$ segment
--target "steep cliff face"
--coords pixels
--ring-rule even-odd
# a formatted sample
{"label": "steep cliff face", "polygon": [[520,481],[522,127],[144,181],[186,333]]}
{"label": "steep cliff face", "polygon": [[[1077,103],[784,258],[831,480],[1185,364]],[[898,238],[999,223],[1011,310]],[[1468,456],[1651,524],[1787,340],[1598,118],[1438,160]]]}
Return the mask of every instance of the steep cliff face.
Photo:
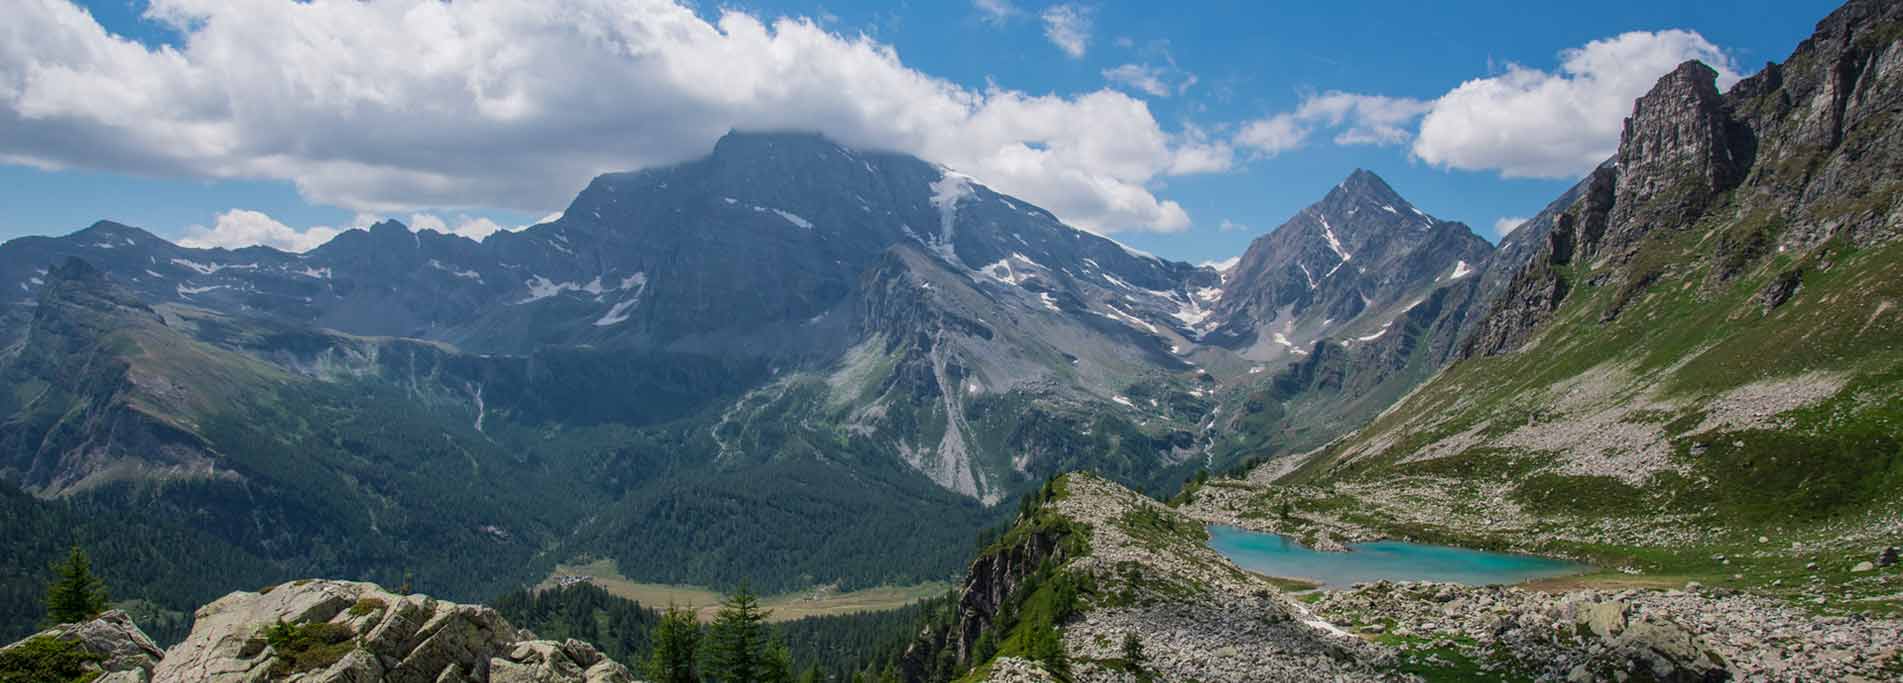
{"label": "steep cliff face", "polygon": [[1698,270],[1702,290],[1709,296],[1738,278],[1777,269],[1778,284],[1768,285],[1765,301],[1778,300],[1802,282],[1804,270],[1779,261],[1805,260],[1836,236],[1862,248],[1882,244],[1897,236],[1899,184],[1896,178],[1903,140],[1892,120],[1903,99],[1903,58],[1895,47],[1903,15],[1894,2],[1850,2],[1819,23],[1817,31],[1782,64],[1773,63],[1721,95],[1714,86],[1715,71],[1694,61],[1682,64],[1635,103],[1614,158],[1583,181],[1583,193],[1553,216],[1541,250],[1512,279],[1465,346],[1464,355],[1493,355],[1518,349],[1546,322],[1574,287],[1610,285],[1616,293],[1601,305],[1600,322],[1610,322],[1659,281]]}

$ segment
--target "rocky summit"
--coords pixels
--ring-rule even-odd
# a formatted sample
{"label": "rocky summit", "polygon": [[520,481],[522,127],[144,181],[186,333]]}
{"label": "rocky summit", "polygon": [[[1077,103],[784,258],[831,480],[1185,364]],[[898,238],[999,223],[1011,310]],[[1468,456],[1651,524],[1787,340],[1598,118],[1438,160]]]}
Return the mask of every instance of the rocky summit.
{"label": "rocky summit", "polygon": [[58,625],[1,648],[0,657],[25,654],[29,651],[52,645],[70,646],[84,662],[82,668],[94,683],[148,683],[164,653],[122,610],[111,610],[89,621]]}
{"label": "rocky summit", "polygon": [[168,651],[152,672],[153,683],[234,683],[273,680],[325,682],[618,683],[630,683],[635,679],[626,667],[605,657],[590,644],[570,639],[563,642],[536,639],[534,634],[516,629],[490,608],[442,601],[422,595],[396,595],[370,583],[302,579],[254,592],[235,592],[197,610],[191,635]]}

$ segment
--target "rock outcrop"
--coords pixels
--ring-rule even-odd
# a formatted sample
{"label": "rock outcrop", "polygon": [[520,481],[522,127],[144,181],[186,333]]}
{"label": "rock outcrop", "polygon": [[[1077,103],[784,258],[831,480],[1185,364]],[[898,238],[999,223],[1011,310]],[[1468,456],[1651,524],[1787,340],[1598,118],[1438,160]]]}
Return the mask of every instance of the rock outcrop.
{"label": "rock outcrop", "polygon": [[160,661],[151,679],[156,683],[248,683],[267,680],[293,680],[311,683],[430,682],[549,683],[632,683],[633,674],[586,643],[536,640],[531,632],[517,630],[491,608],[440,601],[423,595],[396,595],[370,583],[307,579],[252,592],[234,592],[197,610],[193,632]]}
{"label": "rock outcrop", "polygon": [[98,659],[85,666],[100,675],[92,683],[145,683],[151,680],[153,671],[163,655],[162,651],[123,611],[111,610],[88,622],[64,624],[51,628],[0,649],[6,651],[22,647],[37,639],[48,638],[72,643],[82,652]]}

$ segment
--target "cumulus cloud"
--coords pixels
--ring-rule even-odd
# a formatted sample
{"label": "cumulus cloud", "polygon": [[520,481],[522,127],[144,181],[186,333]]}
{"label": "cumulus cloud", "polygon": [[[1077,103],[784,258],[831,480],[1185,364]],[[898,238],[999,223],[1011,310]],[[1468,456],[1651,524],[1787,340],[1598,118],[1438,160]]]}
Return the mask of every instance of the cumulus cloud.
{"label": "cumulus cloud", "polygon": [[1493,233],[1498,238],[1503,238],[1511,233],[1518,228],[1529,219],[1525,217],[1510,216],[1497,218],[1493,224]]}
{"label": "cumulus cloud", "polygon": [[1228,232],[1248,230],[1247,224],[1238,223],[1228,219],[1222,219],[1217,229],[1222,232]]}
{"label": "cumulus cloud", "polygon": [[1048,8],[1040,15],[1045,27],[1045,36],[1062,51],[1074,59],[1083,57],[1087,50],[1093,24],[1093,8],[1074,4],[1060,4]]}
{"label": "cumulus cloud", "polygon": [[1432,165],[1467,170],[1496,170],[1506,177],[1570,178],[1584,174],[1615,152],[1624,117],[1630,114],[1633,102],[1679,63],[1698,58],[1719,72],[1718,85],[1723,90],[1741,78],[1731,57],[1697,33],[1680,30],[1655,32],[1630,32],[1560,52],[1560,68],[1554,73],[1510,63],[1504,74],[1467,81],[1437,99],[1423,120],[1412,148],[1414,155]]}
{"label": "cumulus cloud", "polygon": [[[993,187],[1038,203],[1077,226],[1101,232],[1185,229],[1190,220],[1181,206],[1150,191],[1164,176],[1228,168],[1227,147],[1186,131],[1166,132],[1142,101],[1110,89],[1074,95],[1032,95],[999,87],[969,88],[913,70],[891,48],[864,35],[842,37],[805,18],[762,19],[727,9],[710,21],[669,0],[520,0],[446,3],[429,0],[237,4],[215,0],[151,0],[145,15],[179,32],[179,47],[150,47],[109,34],[72,0],[19,0],[0,24],[0,162],[191,177],[289,180],[311,201],[365,212],[501,209],[543,212],[562,206],[595,174],[674,163],[704,155],[727,129],[814,129],[850,145],[908,152],[977,176]],[[1089,41],[1090,10],[1065,4],[1043,13],[1051,39],[1080,55]]]}
{"label": "cumulus cloud", "polygon": [[213,226],[194,225],[186,228],[178,244],[193,248],[239,248],[251,246],[265,246],[291,252],[304,252],[321,245],[344,231],[330,226],[312,226],[299,231],[259,211],[240,209],[233,209],[216,215]]}
{"label": "cumulus cloud", "polygon": [[1296,109],[1247,122],[1236,135],[1236,143],[1263,155],[1271,157],[1301,146],[1318,130],[1335,130],[1334,143],[1342,145],[1393,145],[1405,142],[1412,136],[1406,127],[1428,109],[1429,103],[1412,99],[1331,91],[1305,97]]}

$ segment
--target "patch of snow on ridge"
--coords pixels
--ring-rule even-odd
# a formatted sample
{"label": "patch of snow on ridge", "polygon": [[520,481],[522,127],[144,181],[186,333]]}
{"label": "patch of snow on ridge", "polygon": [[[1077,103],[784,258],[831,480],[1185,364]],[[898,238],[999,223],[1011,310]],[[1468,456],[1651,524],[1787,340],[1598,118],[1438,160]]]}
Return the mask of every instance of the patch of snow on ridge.
{"label": "patch of snow on ridge", "polygon": [[647,282],[647,277],[644,272],[638,272],[622,279],[619,289],[625,290],[636,287],[644,287]]}
{"label": "patch of snow on ridge", "polygon": [[1112,398],[1113,401],[1121,405],[1132,408],[1135,407],[1134,403],[1126,397],[1121,395],[1114,395]]}
{"label": "patch of snow on ridge", "polygon": [[1324,229],[1324,238],[1331,249],[1335,253],[1345,262],[1350,261],[1353,255],[1346,251],[1337,237],[1332,231],[1332,227],[1325,218],[1318,214],[1317,217]]}
{"label": "patch of snow on ridge", "polygon": [[1273,334],[1273,341],[1288,348],[1291,353],[1299,355],[1308,355],[1309,352],[1296,345],[1291,341],[1282,333],[1278,332]]}
{"label": "patch of snow on ridge", "polygon": [[1455,269],[1449,279],[1460,279],[1474,272],[1463,259],[1457,262]]}
{"label": "patch of snow on ridge", "polygon": [[[555,296],[567,291],[580,291],[585,288],[582,284],[571,282],[556,283],[540,275],[534,275],[531,279],[524,282],[524,286],[528,289],[528,297],[515,302],[519,305]],[[592,283],[596,288],[596,293],[599,293],[599,277]]]}
{"label": "patch of snow on ridge", "polygon": [[813,229],[814,225],[809,221],[793,213],[778,209],[772,209],[772,211],[796,226],[805,229]]}
{"label": "patch of snow on ridge", "polygon": [[638,304],[640,298],[638,294],[636,296],[616,304],[604,315],[594,322],[594,326],[603,327],[610,326],[624,322],[629,319],[628,311]]}
{"label": "patch of snow on ridge", "polygon": [[204,275],[210,275],[226,269],[256,269],[258,264],[240,264],[236,265],[218,264],[204,264],[181,258],[174,258],[169,261],[176,265],[190,269]]}
{"label": "patch of snow on ridge", "polygon": [[1097,312],[1104,317],[1121,321],[1127,324],[1144,329],[1153,334],[1157,334],[1158,330],[1153,324],[1131,315],[1112,305],[1105,304],[1109,313]]}
{"label": "patch of snow on ridge", "polygon": [[189,287],[183,284],[176,285],[176,291],[179,296],[184,297],[203,293],[219,289],[223,289],[230,288],[226,285],[214,285],[202,287]]}

